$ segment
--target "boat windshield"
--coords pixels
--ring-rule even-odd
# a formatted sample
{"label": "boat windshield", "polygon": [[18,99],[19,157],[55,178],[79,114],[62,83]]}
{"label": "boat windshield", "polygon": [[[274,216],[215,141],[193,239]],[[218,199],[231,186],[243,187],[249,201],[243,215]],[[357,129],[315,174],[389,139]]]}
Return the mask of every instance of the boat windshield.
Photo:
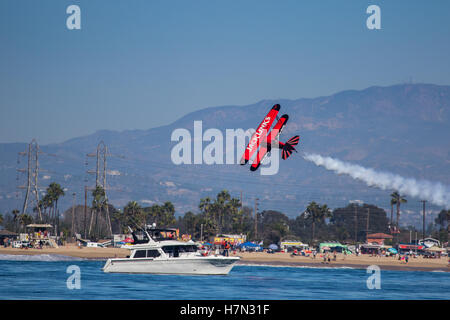
{"label": "boat windshield", "polygon": [[177,231],[172,229],[147,229],[147,231],[152,238],[153,239],[156,241],[171,240],[176,240],[177,238]]}
{"label": "boat windshield", "polygon": [[163,251],[171,257],[179,257],[180,253],[195,252],[197,251],[197,247],[194,245],[177,245],[175,246],[166,246],[162,247]]}
{"label": "boat windshield", "polygon": [[133,244],[137,244],[148,243],[150,239],[148,237],[146,233],[140,230],[137,230],[132,233],[133,240]]}

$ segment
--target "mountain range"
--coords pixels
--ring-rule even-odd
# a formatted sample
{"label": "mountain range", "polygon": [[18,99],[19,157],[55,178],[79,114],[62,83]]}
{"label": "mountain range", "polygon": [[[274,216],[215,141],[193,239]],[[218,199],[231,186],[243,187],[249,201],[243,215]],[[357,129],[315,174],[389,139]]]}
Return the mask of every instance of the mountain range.
{"label": "mountain range", "polygon": [[[170,200],[175,204],[177,214],[182,214],[190,210],[196,212],[200,197],[213,197],[222,189],[228,189],[234,197],[240,197],[242,191],[244,205],[254,207],[255,199],[259,197],[258,210],[273,209],[294,217],[301,213],[310,201],[325,203],[334,208],[347,205],[350,200],[361,200],[390,210],[390,191],[371,188],[346,176],[338,176],[301,158],[301,152],[317,153],[364,166],[405,176],[450,184],[450,86],[427,84],[400,84],[386,87],[375,86],[360,91],[351,90],[316,98],[263,100],[251,105],[210,107],[190,113],[168,125],[146,130],[113,131],[101,130],[90,135],[74,138],[61,143],[40,146],[39,164],[40,168],[39,185],[42,192],[50,182],[56,181],[66,188],[66,195],[61,203],[62,208],[72,206],[72,194],[76,193],[77,203],[84,203],[84,185],[93,186],[96,177],[86,171],[95,170],[96,159],[92,156],[101,140],[108,146],[107,169],[107,191],[110,203],[122,208],[129,200],[135,200],[145,206]],[[171,150],[178,143],[170,139],[175,129],[184,128],[193,133],[194,121],[202,121],[203,131],[214,127],[225,133],[226,129],[255,128],[275,102],[281,105],[280,114],[289,113],[289,121],[280,138],[281,142],[296,134],[300,135],[299,153],[295,153],[286,161],[280,160],[280,169],[276,175],[264,176],[249,170],[249,166],[231,165],[174,165],[171,159]],[[16,187],[25,184],[26,175],[16,170],[26,167],[27,158],[17,154],[27,150],[28,143],[0,143],[0,212],[22,207],[24,192]],[[412,197],[403,207],[403,224],[420,224],[421,203]],[[434,216],[442,208],[430,206]],[[203,148],[209,143],[203,141]]]}

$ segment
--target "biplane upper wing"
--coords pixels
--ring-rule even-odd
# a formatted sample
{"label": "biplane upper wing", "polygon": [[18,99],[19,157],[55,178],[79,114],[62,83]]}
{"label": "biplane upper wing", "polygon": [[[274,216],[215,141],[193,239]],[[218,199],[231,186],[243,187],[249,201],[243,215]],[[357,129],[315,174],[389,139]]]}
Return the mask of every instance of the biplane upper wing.
{"label": "biplane upper wing", "polygon": [[275,141],[276,142],[278,135],[281,134],[281,133],[289,118],[290,117],[286,114],[283,114],[275,125],[273,129],[274,130],[271,130],[268,136],[267,142],[270,147],[272,147],[272,145]]}
{"label": "biplane upper wing", "polygon": [[275,104],[260,124],[255,132],[251,138],[240,161],[241,165],[245,165],[253,155],[258,148],[260,144],[262,138],[267,138],[267,134],[280,109],[280,104]]}
{"label": "biplane upper wing", "polygon": [[267,151],[270,151],[273,143],[277,143],[276,139],[277,139],[278,134],[279,135],[286,124],[289,118],[287,114],[284,114],[278,121],[270,132],[268,136],[262,140],[260,144],[260,148],[254,161],[251,166],[250,170],[253,171],[257,170],[260,165],[261,162],[267,153]]}

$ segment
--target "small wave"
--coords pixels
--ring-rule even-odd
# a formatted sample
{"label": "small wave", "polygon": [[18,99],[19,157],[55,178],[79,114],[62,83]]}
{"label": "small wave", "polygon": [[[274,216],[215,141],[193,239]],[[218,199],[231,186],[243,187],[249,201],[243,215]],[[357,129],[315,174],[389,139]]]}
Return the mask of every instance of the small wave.
{"label": "small wave", "polygon": [[281,265],[267,264],[247,263],[238,263],[240,264],[236,264],[236,266],[242,266],[257,267],[261,267],[282,268],[294,268],[315,269],[358,269],[360,268],[356,268],[347,266],[334,267],[328,266],[316,266],[296,265]]}
{"label": "small wave", "polygon": [[0,254],[0,260],[7,261],[41,261],[45,262],[60,261],[79,261],[84,260],[84,259],[76,257],[67,256],[55,254],[50,254],[28,255],[20,255],[4,254]]}

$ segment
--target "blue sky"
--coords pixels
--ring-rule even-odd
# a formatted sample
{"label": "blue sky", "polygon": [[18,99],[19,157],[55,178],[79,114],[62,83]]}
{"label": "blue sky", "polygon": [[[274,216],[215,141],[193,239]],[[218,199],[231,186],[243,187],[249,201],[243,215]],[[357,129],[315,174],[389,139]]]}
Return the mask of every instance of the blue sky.
{"label": "blue sky", "polygon": [[[40,144],[60,142],[73,137],[89,134],[101,129],[119,130],[144,129],[167,124],[192,111],[211,106],[249,104],[265,99],[313,97],[332,94],[345,89],[362,89],[374,85],[384,86],[409,81],[450,85],[450,1],[308,1],[288,0],[278,1],[256,0],[236,1],[192,0],[77,1],[55,0],[40,1],[2,0],[0,6],[0,142],[27,142],[36,137]],[[66,7],[75,3],[81,7],[81,30],[67,30],[66,25]],[[366,9],[372,3],[381,7],[381,30],[367,30],[366,25]]]}

